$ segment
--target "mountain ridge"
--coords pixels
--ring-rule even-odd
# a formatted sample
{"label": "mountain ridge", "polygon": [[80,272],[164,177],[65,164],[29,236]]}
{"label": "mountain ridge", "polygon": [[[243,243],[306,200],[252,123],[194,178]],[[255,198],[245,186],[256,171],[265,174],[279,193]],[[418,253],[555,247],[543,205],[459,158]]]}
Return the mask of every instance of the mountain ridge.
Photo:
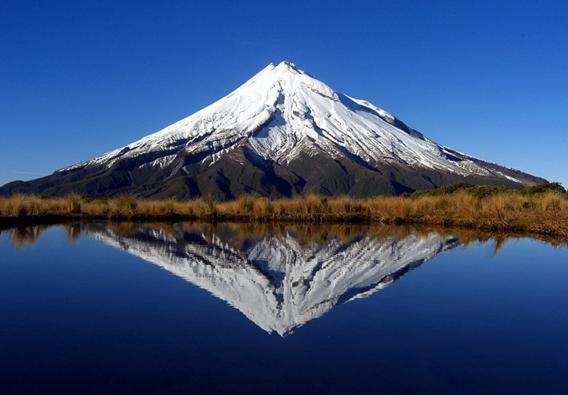
{"label": "mountain ridge", "polygon": [[270,64],[232,92],[208,106],[154,133],[98,157],[55,171],[52,175],[31,181],[10,183],[0,188],[0,194],[35,193],[51,196],[74,192],[97,197],[127,193],[141,197],[164,197],[187,198],[210,195],[218,199],[231,199],[244,193],[272,197],[291,197],[314,193],[324,195],[348,194],[354,197],[365,197],[378,194],[396,194],[467,181],[474,184],[497,184],[515,187],[543,183],[544,179],[475,158],[435,143],[391,114],[367,101],[339,93],[288,61],[276,65]]}

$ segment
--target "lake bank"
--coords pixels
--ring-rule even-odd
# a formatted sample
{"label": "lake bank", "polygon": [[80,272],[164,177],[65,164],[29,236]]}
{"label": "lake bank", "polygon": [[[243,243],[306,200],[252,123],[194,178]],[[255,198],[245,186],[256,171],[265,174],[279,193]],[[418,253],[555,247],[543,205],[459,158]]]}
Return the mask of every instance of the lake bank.
{"label": "lake bank", "polygon": [[18,195],[0,199],[0,224],[5,227],[41,223],[54,223],[72,220],[150,220],[169,221],[192,220],[207,221],[313,223],[370,223],[393,224],[417,224],[467,228],[489,231],[525,232],[565,238],[568,237],[568,199],[566,193],[550,192],[528,195],[513,191],[504,191],[485,196],[480,196],[464,191],[458,191],[453,193],[410,197],[377,197],[365,199],[354,199],[347,197],[329,198],[311,195],[304,198],[272,200],[247,196],[229,202],[216,202],[211,199],[201,199],[185,201],[136,199],[128,196],[106,199],[88,199],[73,195],[57,198],[46,198]]}

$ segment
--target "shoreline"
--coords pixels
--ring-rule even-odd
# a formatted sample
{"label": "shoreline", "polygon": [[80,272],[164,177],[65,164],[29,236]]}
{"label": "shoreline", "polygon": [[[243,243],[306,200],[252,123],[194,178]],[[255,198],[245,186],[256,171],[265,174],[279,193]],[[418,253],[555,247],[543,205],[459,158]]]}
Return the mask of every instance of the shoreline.
{"label": "shoreline", "polygon": [[277,229],[281,230],[286,229],[295,232],[301,229],[308,234],[323,232],[332,235],[339,229],[345,229],[355,233],[361,231],[366,232],[381,229],[387,233],[397,234],[402,231],[411,231],[425,234],[431,232],[456,235],[461,241],[461,236],[466,235],[468,240],[484,240],[493,239],[497,241],[511,239],[527,238],[540,241],[558,247],[568,247],[568,237],[551,234],[509,229],[488,229],[454,225],[444,225],[421,223],[382,223],[370,221],[329,221],[325,222],[305,221],[285,221],[271,220],[261,221],[243,220],[239,221],[229,220],[208,221],[176,217],[164,218],[132,218],[126,219],[53,217],[51,218],[28,218],[22,221],[0,221],[0,233],[40,227],[62,226],[68,228],[80,227],[91,224],[102,224],[119,229],[125,226],[129,229],[133,227],[169,227],[178,225],[191,227],[198,226],[213,227],[238,227],[243,236],[247,235],[248,230],[254,232],[260,229]]}
{"label": "shoreline", "polygon": [[88,199],[73,195],[57,198],[45,198],[19,195],[0,199],[0,228],[99,220],[146,222],[156,221],[169,222],[194,221],[214,223],[221,222],[305,224],[332,224],[336,223],[441,226],[492,232],[510,232],[532,234],[568,239],[568,193],[548,192],[528,195],[515,191],[504,191],[485,196],[477,196],[466,191],[458,191],[453,193],[412,197],[378,197],[363,199],[340,197],[329,198],[311,195],[304,198],[271,200],[264,198],[245,196],[232,201],[216,202],[210,199],[201,199],[185,201],[170,200],[146,200],[125,196],[108,199]]}

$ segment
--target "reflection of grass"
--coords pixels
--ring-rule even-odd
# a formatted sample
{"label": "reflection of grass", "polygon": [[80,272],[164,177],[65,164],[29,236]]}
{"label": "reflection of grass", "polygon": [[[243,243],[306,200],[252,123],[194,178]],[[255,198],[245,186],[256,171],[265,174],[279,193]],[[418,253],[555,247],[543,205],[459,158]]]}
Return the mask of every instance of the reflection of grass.
{"label": "reflection of grass", "polygon": [[165,200],[145,200],[124,196],[108,199],[88,199],[74,195],[58,198],[46,198],[18,195],[0,199],[0,221],[16,222],[34,219],[149,219],[154,220],[179,218],[212,221],[226,220],[259,222],[288,221],[303,223],[326,222],[363,222],[423,224],[464,227],[487,230],[502,230],[521,231],[568,237],[568,195],[560,191],[547,191],[532,193],[499,190],[486,193],[473,192],[465,188],[440,194],[424,194],[408,197],[377,197],[366,199],[354,199],[347,197],[327,198],[311,195],[304,198],[272,200],[265,198],[245,196],[230,202],[215,202],[210,199],[202,199],[187,201]]}
{"label": "reflection of grass", "polygon": [[[331,240],[338,240],[343,243],[366,237],[378,239],[403,239],[409,237],[423,238],[435,234],[446,237],[454,237],[463,247],[472,243],[493,241],[494,245],[494,252],[498,253],[507,240],[526,237],[527,233],[519,232],[484,231],[476,229],[454,228],[432,225],[413,224],[401,225],[387,225],[379,223],[324,223],[304,222],[300,223],[268,222],[193,222],[187,221],[177,222],[116,221],[91,222],[73,221],[60,225],[67,235],[69,242],[74,243],[80,236],[82,232],[92,230],[93,225],[96,228],[106,227],[116,235],[122,237],[135,237],[147,234],[160,234],[171,240],[177,240],[181,243],[202,238],[210,243],[220,240],[236,250],[244,250],[254,242],[271,235],[280,238],[290,235],[302,245],[314,244],[320,245]],[[25,226],[5,230],[13,245],[18,248],[34,244],[48,226],[44,225]],[[539,234],[529,235],[554,247],[563,247],[568,245],[568,238]]]}
{"label": "reflection of grass", "polygon": [[[126,221],[114,222],[110,221],[105,225],[118,235],[127,237],[146,232],[161,232],[169,237],[178,237],[182,234],[196,234],[206,237],[210,243],[216,237],[237,249],[243,249],[252,241],[261,239],[269,235],[280,237],[291,235],[301,244],[320,243],[333,239],[343,242],[364,237],[370,237],[380,239],[396,238],[401,239],[411,236],[422,238],[432,234],[436,234],[447,237],[454,237],[459,240],[460,245],[465,246],[475,242],[481,242],[494,241],[495,252],[500,250],[507,240],[526,237],[527,233],[519,232],[496,232],[462,228],[453,228],[431,225],[414,224],[398,225],[387,225],[379,223],[294,223],[272,222],[223,222],[214,224],[201,222],[181,222],[177,223],[167,222],[130,222]],[[537,239],[555,247],[568,246],[568,239],[539,234],[533,234],[532,238]],[[90,227],[88,223],[82,226]]]}

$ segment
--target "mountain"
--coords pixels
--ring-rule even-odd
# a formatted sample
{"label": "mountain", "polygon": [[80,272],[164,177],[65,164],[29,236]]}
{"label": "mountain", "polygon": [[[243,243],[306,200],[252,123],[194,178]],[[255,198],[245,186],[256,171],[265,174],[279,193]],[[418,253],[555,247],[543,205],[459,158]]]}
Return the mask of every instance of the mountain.
{"label": "mountain", "polygon": [[365,197],[377,194],[396,194],[461,182],[507,185],[512,187],[542,183],[547,180],[472,157],[433,142],[392,115],[368,102],[339,93],[287,61],[276,65],[270,64],[236,90],[209,106],[153,134],[94,159],[61,169],[46,177],[26,182],[18,181],[7,184],[0,189],[0,194],[33,193],[52,196],[74,192],[91,196],[109,196],[126,193],[141,197],[161,198],[166,197],[189,198],[210,194],[218,199],[230,199],[242,194],[251,194],[272,197],[289,197],[314,193],[324,195],[348,194],[355,197]]}
{"label": "mountain", "polygon": [[296,235],[287,231],[279,235],[269,233],[237,243],[229,235],[218,230],[195,229],[187,230],[178,224],[167,230],[142,225],[123,234],[103,224],[90,223],[81,225],[81,231],[95,239],[139,257],[164,269],[188,282],[206,290],[235,308],[258,326],[269,333],[275,332],[282,336],[290,335],[294,330],[323,315],[338,305],[354,300],[368,297],[384,288],[409,271],[442,252],[461,245],[455,237],[443,236],[433,232],[426,235],[383,236],[379,237],[361,234],[346,238],[330,237],[323,240],[304,242]]}

